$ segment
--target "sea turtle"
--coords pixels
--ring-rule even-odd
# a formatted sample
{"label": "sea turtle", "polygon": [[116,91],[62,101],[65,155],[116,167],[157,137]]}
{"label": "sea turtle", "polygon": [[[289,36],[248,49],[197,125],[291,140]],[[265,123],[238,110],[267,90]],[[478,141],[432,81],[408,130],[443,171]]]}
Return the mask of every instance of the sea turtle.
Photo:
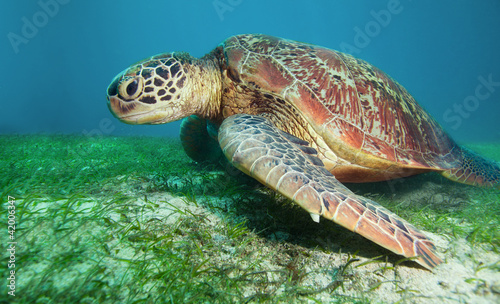
{"label": "sea turtle", "polygon": [[398,254],[408,257],[416,257],[416,261],[430,270],[441,262],[433,242],[415,227],[375,202],[352,192],[340,182],[371,182],[403,177],[428,171],[438,171],[450,179],[468,184],[498,186],[500,179],[500,166],[457,145],[401,85],[371,64],[346,54],[314,45],[258,34],[248,34],[230,37],[200,60],[182,52],[160,54],[136,63],[116,76],[107,89],[108,106],[112,113],[123,122],[131,124],[160,124],[182,119],[181,136],[186,153],[196,161],[210,158],[216,150],[221,151],[235,167],[297,203],[308,212],[317,223],[321,215]]}

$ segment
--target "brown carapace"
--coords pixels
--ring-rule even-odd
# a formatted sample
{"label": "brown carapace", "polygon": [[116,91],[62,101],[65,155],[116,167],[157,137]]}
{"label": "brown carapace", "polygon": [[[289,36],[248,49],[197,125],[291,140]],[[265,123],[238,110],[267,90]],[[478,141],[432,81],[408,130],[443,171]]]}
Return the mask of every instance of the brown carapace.
{"label": "brown carapace", "polygon": [[123,122],[134,124],[152,124],[165,123],[184,118],[181,133],[184,149],[193,160],[216,159],[213,155],[222,152],[235,167],[292,200],[310,213],[315,222],[322,216],[335,222],[398,254],[413,258],[429,270],[441,262],[433,242],[415,227],[373,201],[353,193],[340,182],[369,182],[387,180],[435,170],[452,180],[473,185],[498,187],[500,180],[500,169],[499,165],[457,145],[403,87],[379,69],[366,62],[343,53],[317,46],[264,35],[249,34],[231,37],[199,60],[184,53],[171,53],[154,56],[133,65],[115,77],[108,89],[108,105],[112,113]]}

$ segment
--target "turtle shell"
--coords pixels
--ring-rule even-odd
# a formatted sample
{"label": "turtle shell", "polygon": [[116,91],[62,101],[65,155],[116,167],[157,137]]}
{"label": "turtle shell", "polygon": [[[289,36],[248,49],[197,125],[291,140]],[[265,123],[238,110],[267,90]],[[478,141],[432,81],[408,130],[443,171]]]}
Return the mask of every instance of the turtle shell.
{"label": "turtle shell", "polygon": [[242,35],[229,38],[221,45],[224,51],[226,63],[234,78],[239,80],[242,85],[269,93],[275,94],[288,101],[305,118],[307,122],[338,156],[353,163],[369,165],[374,158],[386,161],[389,165],[409,168],[439,170],[457,167],[457,159],[452,152],[456,145],[437,123],[416,101],[407,90],[382,71],[367,62],[346,54],[322,47],[264,35]]}

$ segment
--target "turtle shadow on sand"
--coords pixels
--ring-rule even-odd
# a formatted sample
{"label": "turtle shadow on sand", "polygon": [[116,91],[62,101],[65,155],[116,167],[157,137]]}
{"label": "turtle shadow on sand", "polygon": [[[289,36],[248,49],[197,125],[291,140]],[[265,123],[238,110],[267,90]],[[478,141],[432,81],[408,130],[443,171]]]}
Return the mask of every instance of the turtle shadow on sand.
{"label": "turtle shadow on sand", "polygon": [[[287,244],[293,249],[304,248],[311,249],[320,248],[323,252],[333,254],[342,253],[370,259],[378,258],[381,262],[397,263],[401,257],[353,232],[328,220],[323,220],[318,223],[313,222],[308,213],[283,196],[267,188],[252,178],[231,167],[223,157],[218,164],[209,162],[192,164],[190,172],[201,178],[195,178],[185,184],[186,186],[171,190],[180,193],[188,192],[199,197],[196,203],[214,212],[217,216],[236,222],[246,221],[246,227],[269,242]],[[450,211],[462,208],[470,198],[468,191],[472,187],[451,182],[437,174],[430,173],[421,175],[376,183],[346,184],[352,191],[359,195],[375,199],[384,198],[394,204],[398,204],[403,208],[410,205],[417,209],[426,208],[438,211]],[[407,266],[422,268],[417,263],[405,262]]]}
{"label": "turtle shadow on sand", "polygon": [[459,184],[453,182],[436,173],[428,173],[375,183],[347,184],[345,185],[359,195],[376,198],[383,197],[398,203],[403,208],[409,206],[420,209],[427,208],[431,210],[452,211],[462,208],[471,199],[470,192],[474,187],[469,185]]}
{"label": "turtle shadow on sand", "polygon": [[[381,257],[382,261],[393,263],[400,261],[401,257],[374,243],[367,241],[364,237],[330,221],[322,220],[319,224],[312,222],[308,214],[284,198],[276,198],[273,191],[265,191],[267,196],[260,196],[261,201],[265,203],[260,211],[269,214],[269,209],[273,209],[274,213],[273,222],[270,224],[265,221],[249,221],[249,227],[256,231],[263,230],[262,235],[270,240],[283,241],[308,248],[321,247],[325,252],[334,253],[346,253],[369,259]],[[384,182],[357,184],[347,184],[348,188],[359,195],[383,202],[389,202],[394,205],[399,205],[402,210],[410,205],[414,209],[422,209],[426,208],[431,212],[451,212],[465,207],[470,198],[469,193],[471,186],[456,184],[447,180],[436,174],[431,173]],[[252,216],[253,212],[257,212],[252,204],[252,210],[242,207],[241,211],[247,219]],[[416,263],[406,263],[407,266],[422,268]]]}

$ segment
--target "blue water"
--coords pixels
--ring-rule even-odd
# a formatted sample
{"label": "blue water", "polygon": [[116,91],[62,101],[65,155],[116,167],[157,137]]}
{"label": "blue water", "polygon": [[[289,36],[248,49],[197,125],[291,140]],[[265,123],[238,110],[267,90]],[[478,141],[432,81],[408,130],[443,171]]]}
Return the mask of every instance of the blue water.
{"label": "blue water", "polygon": [[382,69],[407,88],[458,142],[483,141],[500,141],[500,0],[466,1],[414,1],[408,0],[392,1],[292,1],[249,0],[131,1],[127,0],[115,1],[40,0],[40,1],[3,1],[0,5],[0,52],[2,65],[0,86],[1,90],[0,133],[65,133],[84,134],[178,136],[179,123],[157,126],[128,126],[114,119],[107,109],[105,97],[106,87],[115,75],[134,62],[157,53],[173,51],[186,51],[195,56],[202,56],[230,35],[245,33],[263,33],[320,45],[350,52]]}

